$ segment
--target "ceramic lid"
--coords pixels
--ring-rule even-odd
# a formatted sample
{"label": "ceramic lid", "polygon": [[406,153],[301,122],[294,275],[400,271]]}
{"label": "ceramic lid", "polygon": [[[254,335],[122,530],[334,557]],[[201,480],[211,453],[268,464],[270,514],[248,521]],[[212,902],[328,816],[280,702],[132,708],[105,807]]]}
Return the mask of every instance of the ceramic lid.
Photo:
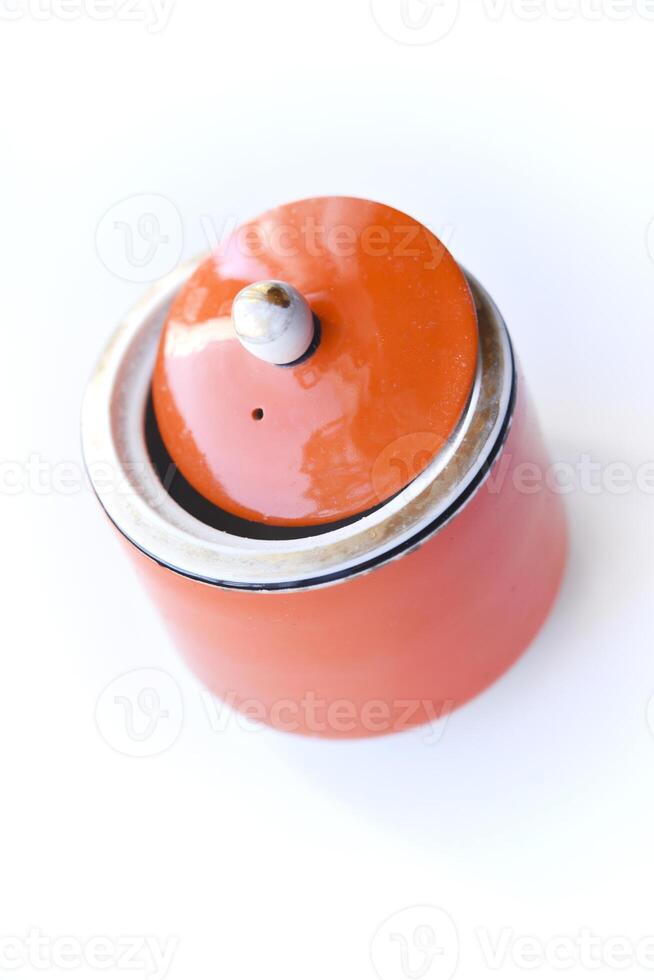
{"label": "ceramic lid", "polygon": [[475,308],[465,277],[444,245],[420,223],[389,206],[354,198],[324,196],[281,206],[240,227],[184,284],[171,305],[161,338],[151,389],[158,426],[169,455],[189,483],[212,504],[239,517],[272,525],[324,525],[370,511],[398,492],[426,468],[454,432],[470,397],[477,367],[478,338]]}

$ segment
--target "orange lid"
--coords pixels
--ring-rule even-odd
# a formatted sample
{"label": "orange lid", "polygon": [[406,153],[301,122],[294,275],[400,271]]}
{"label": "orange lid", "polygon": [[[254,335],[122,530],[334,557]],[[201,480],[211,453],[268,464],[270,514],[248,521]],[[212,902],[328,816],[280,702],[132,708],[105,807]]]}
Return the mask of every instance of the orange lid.
{"label": "orange lid", "polygon": [[[187,481],[210,502],[239,517],[275,525],[312,525],[338,521],[369,510],[399,491],[426,467],[454,431],[470,396],[476,369],[478,340],[475,307],[463,273],[442,243],[420,223],[385,205],[353,198],[325,197],[284,205],[239,228],[190,278],[173,301],[162,335],[153,380],[153,402],[165,448]],[[233,300],[243,288],[259,282],[275,316],[305,298],[315,327],[310,348],[290,365],[267,362],[254,353],[258,337],[248,347],[241,332],[237,335],[231,316]]]}

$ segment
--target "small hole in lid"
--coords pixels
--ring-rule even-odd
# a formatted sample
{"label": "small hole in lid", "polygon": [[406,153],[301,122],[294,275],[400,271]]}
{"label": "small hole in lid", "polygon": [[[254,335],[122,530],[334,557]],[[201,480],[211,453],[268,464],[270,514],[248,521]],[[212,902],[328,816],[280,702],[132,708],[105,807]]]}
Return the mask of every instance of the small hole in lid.
{"label": "small hole in lid", "polygon": [[256,408],[252,410],[251,416],[253,420],[261,420],[264,416],[264,412],[262,408]]}

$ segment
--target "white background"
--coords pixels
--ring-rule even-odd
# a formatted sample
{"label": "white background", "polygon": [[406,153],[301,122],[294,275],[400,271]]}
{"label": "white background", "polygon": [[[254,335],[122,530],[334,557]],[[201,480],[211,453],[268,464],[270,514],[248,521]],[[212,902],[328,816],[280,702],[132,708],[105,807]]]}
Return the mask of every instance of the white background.
{"label": "white background", "polygon": [[[501,976],[522,976],[515,937],[576,939],[585,926],[601,940],[604,964],[593,972],[577,957],[565,972],[551,950],[536,958],[535,976],[646,976],[633,951],[642,938],[654,935],[653,855],[654,741],[647,714],[654,683],[652,592],[654,497],[641,480],[653,453],[654,171],[654,12],[630,0],[553,0],[545,5],[467,1],[460,11],[448,0],[419,26],[403,27],[401,0],[298,2],[179,0],[158,25],[154,7],[31,5],[0,0],[2,356],[0,360],[3,471],[1,561],[3,608],[0,695],[0,934],[24,965],[7,976],[42,976],[26,946],[30,927],[48,940],[143,937],[178,941],[168,978],[373,978],[446,977],[468,978],[494,975],[477,931],[508,943]],[[147,286],[128,277],[152,278],[207,247],[207,232],[289,200],[329,192],[381,199],[416,216],[446,238],[453,253],[489,288],[507,318],[555,459],[602,463],[597,494],[578,487],[566,497],[573,541],[567,576],[553,616],[524,659],[489,691],[452,716],[433,745],[420,734],[335,744],[244,728],[232,719],[217,721],[144,596],[88,489],[61,493],[59,463],[79,464],[78,419],[83,386],[103,345],[120,318]],[[97,226],[116,203],[141,194],[163,195],[162,229],[170,240],[153,265],[135,272]],[[106,686],[127,672],[143,669],[170,714],[143,758],[134,758],[123,714],[108,717]],[[400,947],[432,915],[445,952],[427,969],[414,943],[411,973],[401,970]],[[145,970],[71,968],[42,948],[49,976],[153,976]],[[622,972],[610,964],[613,937],[624,936],[633,954]],[[372,940],[387,917],[414,906],[434,906],[448,913],[406,912]],[[628,465],[626,492],[617,494],[611,462]],[[143,674],[108,690],[132,698]],[[46,463],[45,484],[27,473],[33,459]],[[416,0],[410,16],[430,13]]]}

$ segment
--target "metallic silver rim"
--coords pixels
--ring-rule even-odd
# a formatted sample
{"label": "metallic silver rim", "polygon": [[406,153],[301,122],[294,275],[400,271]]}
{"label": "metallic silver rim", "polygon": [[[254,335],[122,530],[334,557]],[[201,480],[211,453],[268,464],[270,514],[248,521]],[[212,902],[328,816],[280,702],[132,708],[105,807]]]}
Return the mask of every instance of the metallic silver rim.
{"label": "metallic silver rim", "polygon": [[143,423],[159,337],[171,302],[180,287],[206,255],[164,278],[129,314],[106,347],[85,393],[82,416],[82,443],[85,462],[95,492],[111,521],[143,553],[180,574],[224,587],[277,591],[321,586],[363,572],[393,558],[438,532],[478,489],[510,425],[514,371],[510,342],[504,321],[488,293],[471,275],[467,276],[477,307],[480,335],[480,355],[476,382],[466,411],[448,443],[418,477],[379,508],[343,527],[291,540],[263,540],[247,538],[209,527],[180,507],[164,489],[149,457]]}

